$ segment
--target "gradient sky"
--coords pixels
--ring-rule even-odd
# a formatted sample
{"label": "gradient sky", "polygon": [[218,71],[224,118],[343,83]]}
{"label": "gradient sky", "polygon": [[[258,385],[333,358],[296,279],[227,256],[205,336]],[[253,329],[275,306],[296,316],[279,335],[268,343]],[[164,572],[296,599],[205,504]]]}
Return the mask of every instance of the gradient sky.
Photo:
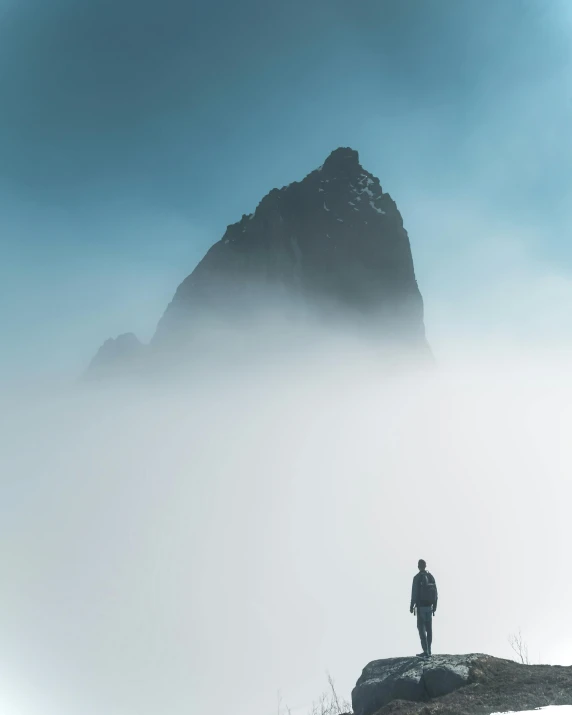
{"label": "gradient sky", "polygon": [[0,235],[2,239],[0,322],[3,338],[0,366],[5,377],[81,371],[103,339],[130,330],[147,340],[177,286],[229,224],[252,210],[268,190],[300,178],[318,165],[336,146],[351,145],[398,203],[411,237],[418,278],[426,304],[428,335],[437,353],[446,336],[499,335],[507,339],[529,337],[558,338],[572,328],[570,216],[572,148],[572,5],[566,0],[297,0],[287,2],[210,0],[0,0]]}
{"label": "gradient sky", "polygon": [[[521,627],[535,662],[572,663],[569,623],[572,393],[572,245],[569,239],[572,198],[572,0],[200,0],[0,0],[0,287],[0,557],[4,573],[0,613],[0,710],[11,715],[185,715],[230,707],[236,715],[276,714],[276,691],[281,688],[293,715],[307,713],[330,669],[346,697],[367,660],[417,651],[417,634],[409,609],[409,588],[418,557],[425,557],[441,584],[436,647],[440,652],[482,651],[509,657],[508,635]],[[3,390],[6,382],[79,375],[104,339],[129,330],[147,341],[177,286],[229,224],[252,210],[271,188],[302,178],[339,145],[357,148],[363,164],[396,199],[410,235],[431,346],[448,369],[382,378],[379,350],[314,325],[302,352],[294,344],[269,361],[256,346],[242,365],[229,344],[224,369],[198,358],[190,384],[162,390],[40,391]],[[467,618],[467,581],[458,574],[468,561],[487,591]],[[534,605],[523,594],[523,575],[534,574]]]}

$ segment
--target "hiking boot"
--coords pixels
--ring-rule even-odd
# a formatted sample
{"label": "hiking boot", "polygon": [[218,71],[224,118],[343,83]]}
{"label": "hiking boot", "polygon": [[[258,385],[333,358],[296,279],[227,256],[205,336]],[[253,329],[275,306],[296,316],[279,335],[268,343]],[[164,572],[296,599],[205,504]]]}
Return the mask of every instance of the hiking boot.
{"label": "hiking boot", "polygon": [[425,658],[429,657],[427,653],[420,653],[422,654],[418,654],[415,656],[421,658]]}

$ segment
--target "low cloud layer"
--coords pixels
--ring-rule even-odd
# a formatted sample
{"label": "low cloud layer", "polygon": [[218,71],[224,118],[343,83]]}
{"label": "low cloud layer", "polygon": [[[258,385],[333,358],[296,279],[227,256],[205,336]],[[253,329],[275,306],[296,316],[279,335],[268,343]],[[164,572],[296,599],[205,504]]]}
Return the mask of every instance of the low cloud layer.
{"label": "low cloud layer", "polygon": [[570,664],[572,656],[564,622],[572,592],[567,561],[571,455],[567,446],[572,416],[572,383],[567,355],[480,348],[434,369],[381,370],[378,348],[341,336],[321,336],[319,341],[280,357],[253,359],[246,365],[196,369],[190,384],[140,390],[112,388],[4,404],[2,439],[2,540],[3,581],[0,703],[8,713],[150,715],[231,710],[239,715],[276,713],[278,691],[295,713],[304,712],[324,688],[326,670],[331,672],[341,693],[348,695],[363,666],[371,659],[417,652],[415,621],[408,611],[410,584],[418,557],[424,557],[440,583],[441,601],[435,624],[435,652],[481,651],[509,657],[508,635],[521,628],[533,660]]}

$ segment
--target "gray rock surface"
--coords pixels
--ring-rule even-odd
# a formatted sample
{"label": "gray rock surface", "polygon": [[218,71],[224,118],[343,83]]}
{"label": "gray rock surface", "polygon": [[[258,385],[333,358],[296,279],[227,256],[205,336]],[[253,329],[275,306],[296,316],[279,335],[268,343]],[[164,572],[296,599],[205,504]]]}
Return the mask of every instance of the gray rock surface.
{"label": "gray rock surface", "polygon": [[428,661],[415,658],[397,658],[373,661],[365,668],[352,694],[355,715],[463,715],[490,715],[494,713],[530,711],[552,705],[572,705],[572,667],[545,665],[528,665],[480,654],[434,656]]}
{"label": "gray rock surface", "polygon": [[476,654],[468,655],[437,655],[429,659],[417,658],[395,658],[373,661],[365,667],[352,693],[352,704],[355,715],[372,715],[385,705],[395,700],[422,701],[442,696],[461,688],[469,682],[472,666],[483,656]]}

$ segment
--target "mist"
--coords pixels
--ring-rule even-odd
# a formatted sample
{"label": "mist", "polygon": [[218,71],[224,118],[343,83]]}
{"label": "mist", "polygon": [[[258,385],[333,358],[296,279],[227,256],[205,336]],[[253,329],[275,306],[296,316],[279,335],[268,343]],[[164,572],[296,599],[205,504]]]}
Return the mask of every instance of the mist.
{"label": "mist", "polygon": [[368,660],[412,653],[417,645],[417,631],[409,609],[410,586],[418,558],[424,558],[440,584],[440,605],[435,624],[434,652],[483,652],[511,658],[508,636],[521,629],[533,661],[571,664],[572,650],[564,623],[572,594],[568,557],[571,454],[567,438],[572,425],[570,355],[564,350],[518,350],[481,343],[431,367],[405,362],[390,371],[381,365],[379,344],[316,326],[305,343],[271,353],[256,350],[233,367],[230,341],[225,365],[196,362],[187,380],[146,386],[76,387],[58,395],[6,396],[2,413],[2,558],[4,574],[0,618],[3,711],[23,715],[111,713],[121,715],[212,713],[228,708],[238,715],[276,713],[278,697],[296,713],[305,713],[326,686],[326,670],[346,697]]}
{"label": "mist", "polygon": [[[418,558],[425,558],[440,587],[433,651],[514,657],[507,638],[520,629],[533,662],[571,664],[569,558],[572,449],[572,294],[569,208],[572,204],[569,78],[572,65],[569,0],[491,4],[435,0],[366,1],[364,13],[345,2],[233,3],[141,0],[18,2],[0,1],[0,82],[5,110],[0,115],[1,334],[0,371],[0,543],[3,574],[0,602],[0,712],[10,715],[272,715],[280,702],[295,715],[305,715],[332,677],[346,699],[368,660],[417,653],[418,637],[408,598]],[[147,343],[177,286],[238,216],[254,210],[263,195],[314,170],[335,146],[353,146],[399,206],[409,233],[435,362],[428,366],[405,354],[387,364],[387,348],[358,331],[306,321],[297,332],[274,316],[229,334],[207,321],[212,347],[192,356],[184,379],[166,370],[160,381],[82,384],[76,381],[104,339],[131,330]]]}

